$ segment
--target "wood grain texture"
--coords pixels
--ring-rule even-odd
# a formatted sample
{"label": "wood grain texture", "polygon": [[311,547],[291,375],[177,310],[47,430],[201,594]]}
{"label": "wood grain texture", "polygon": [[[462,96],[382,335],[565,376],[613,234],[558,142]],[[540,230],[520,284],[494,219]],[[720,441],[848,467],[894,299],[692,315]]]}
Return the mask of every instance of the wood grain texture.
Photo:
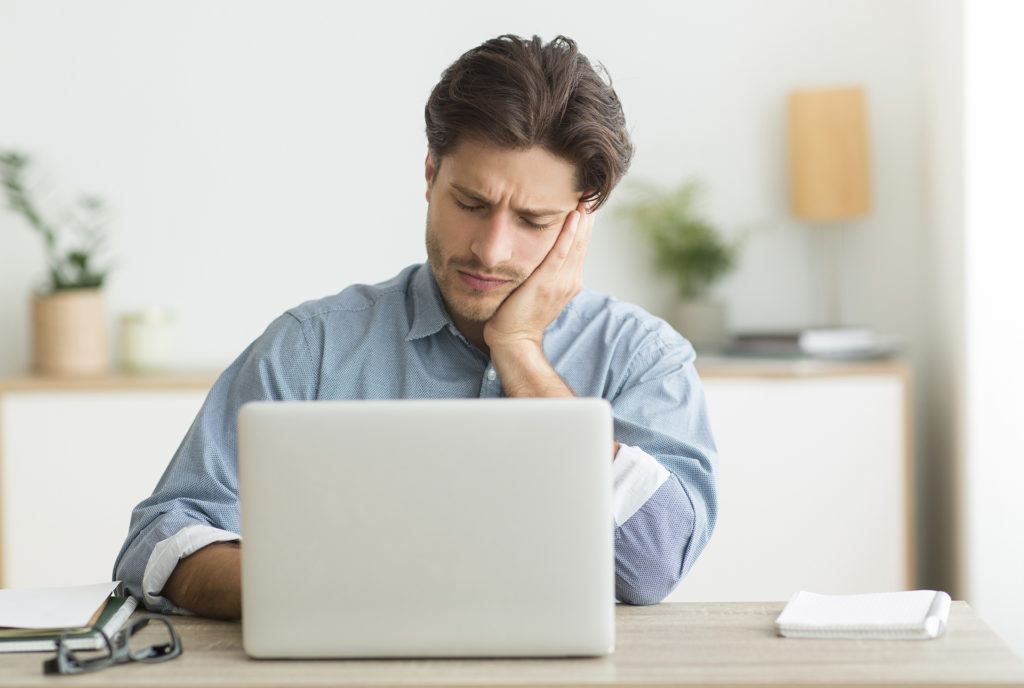
{"label": "wood grain texture", "polygon": [[[708,355],[697,358],[697,367],[701,377],[767,377],[774,378],[893,374],[906,374],[907,364],[900,358],[862,361],[834,361],[814,359],[780,359],[749,357],[717,357]],[[0,394],[7,392],[58,391],[151,390],[184,389],[209,389],[219,376],[218,370],[169,372],[164,374],[138,374],[118,373],[96,376],[72,377],[52,377],[31,375],[0,378]]]}
{"label": "wood grain texture", "polygon": [[839,220],[861,216],[869,212],[871,203],[866,104],[863,88],[825,88],[794,91],[789,96],[788,111],[789,151],[792,208],[797,217],[818,222]]}
{"label": "wood grain texture", "polygon": [[934,685],[938,686],[1003,685],[1024,686],[1024,665],[964,602],[954,602],[948,632],[937,640],[923,641],[795,640],[774,635],[774,621],[784,604],[780,603],[663,604],[646,607],[617,607],[617,650],[608,657],[536,660],[528,659],[331,660],[293,661],[247,659],[242,649],[240,624],[175,616],[185,649],[182,657],[163,664],[120,666],[94,674],[70,678],[41,676],[43,653],[0,656],[0,687],[49,685],[173,687],[180,686],[240,687],[283,685],[306,686],[610,686],[651,686]]}
{"label": "wood grain texture", "polygon": [[212,371],[181,371],[161,374],[141,374],[115,373],[93,376],[68,377],[33,375],[0,379],[0,394],[7,392],[37,392],[82,391],[159,390],[210,389],[220,373]]}

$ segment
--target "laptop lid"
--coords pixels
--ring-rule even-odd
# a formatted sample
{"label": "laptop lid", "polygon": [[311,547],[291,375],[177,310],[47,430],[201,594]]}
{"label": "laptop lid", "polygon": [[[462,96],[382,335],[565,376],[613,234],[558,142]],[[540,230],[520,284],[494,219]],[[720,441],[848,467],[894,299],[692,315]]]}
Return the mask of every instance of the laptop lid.
{"label": "laptop lid", "polygon": [[611,652],[614,644],[614,525],[611,506],[612,419],[610,405],[603,399],[464,399],[452,400],[249,402],[239,412],[239,481],[242,530],[243,646],[253,657],[428,657],[597,655]]}

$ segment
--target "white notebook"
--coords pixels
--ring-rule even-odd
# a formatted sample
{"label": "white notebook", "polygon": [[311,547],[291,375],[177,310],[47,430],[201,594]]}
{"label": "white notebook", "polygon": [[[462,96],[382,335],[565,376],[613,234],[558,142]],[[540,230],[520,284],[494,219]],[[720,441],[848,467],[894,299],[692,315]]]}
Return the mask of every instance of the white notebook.
{"label": "white notebook", "polygon": [[776,620],[776,627],[780,635],[797,638],[914,639],[928,639],[937,637],[943,633],[948,622],[951,600],[948,594],[942,591],[918,590],[914,591],[847,595],[825,595],[801,591],[794,595]]}

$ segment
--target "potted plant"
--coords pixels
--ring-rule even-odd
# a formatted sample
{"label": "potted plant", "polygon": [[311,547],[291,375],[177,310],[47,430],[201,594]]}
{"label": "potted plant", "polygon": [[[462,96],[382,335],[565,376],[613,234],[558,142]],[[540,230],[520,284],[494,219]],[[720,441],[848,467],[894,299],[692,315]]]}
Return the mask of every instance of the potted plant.
{"label": "potted plant", "polygon": [[740,242],[729,242],[722,238],[718,229],[696,212],[695,207],[701,188],[699,183],[691,180],[675,188],[664,190],[649,184],[634,184],[636,200],[620,208],[620,213],[628,218],[652,243],[656,268],[674,281],[680,299],[671,322],[697,349],[713,350],[725,347],[729,338],[725,305],[709,296],[711,287],[735,267]]}
{"label": "potted plant", "polygon": [[60,221],[47,219],[33,198],[26,181],[31,163],[29,156],[13,151],[0,151],[0,175],[10,210],[20,215],[43,239],[48,270],[47,284],[31,294],[33,369],[40,374],[73,376],[101,374],[109,370],[109,351],[102,287],[110,268],[97,268],[94,258],[104,244],[108,217],[104,201],[96,196],[84,195],[59,215]]}

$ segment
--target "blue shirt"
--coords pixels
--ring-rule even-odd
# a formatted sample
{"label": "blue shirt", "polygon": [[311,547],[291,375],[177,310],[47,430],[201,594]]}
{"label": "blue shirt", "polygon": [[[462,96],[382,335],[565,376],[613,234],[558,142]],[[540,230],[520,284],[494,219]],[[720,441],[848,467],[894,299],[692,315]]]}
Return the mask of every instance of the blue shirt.
{"label": "blue shirt", "polygon": [[[470,343],[451,323],[429,265],[412,265],[393,278],[377,285],[353,285],[333,296],[306,302],[283,313],[220,375],[154,491],[133,510],[128,536],[115,562],[114,577],[124,581],[128,592],[158,611],[180,611],[159,595],[177,560],[207,543],[241,536],[238,502],[236,423],[239,407],[249,400],[290,400],[503,397],[501,381],[487,355]],[[692,346],[668,325],[644,310],[584,288],[545,331],[543,345],[548,361],[577,396],[603,397],[613,406],[615,438],[623,445],[613,461],[616,598],[628,604],[658,603],[674,589],[708,542],[716,520],[716,454]]]}

